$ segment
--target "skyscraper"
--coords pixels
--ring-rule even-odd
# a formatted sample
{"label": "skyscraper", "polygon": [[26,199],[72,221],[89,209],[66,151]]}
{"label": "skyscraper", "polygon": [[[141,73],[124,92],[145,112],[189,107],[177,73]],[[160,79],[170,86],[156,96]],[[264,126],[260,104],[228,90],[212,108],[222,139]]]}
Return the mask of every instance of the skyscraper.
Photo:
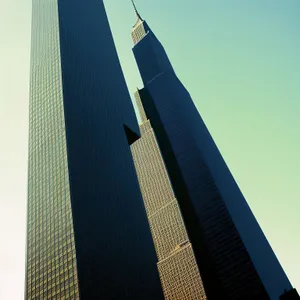
{"label": "skyscraper", "polygon": [[139,93],[146,115],[150,120],[154,131],[178,201],[199,268],[208,299],[271,299],[277,300],[284,291],[292,288],[288,279],[269,244],[215,144],[195,106],[188,92],[178,78],[163,47],[148,25],[135,9],[138,19],[131,32],[134,45],[133,52],[145,87]]}
{"label": "skyscraper", "polygon": [[165,299],[175,300],[188,299],[203,300],[207,299],[204,290],[203,285],[191,244],[189,240],[177,200],[174,194],[154,132],[151,126],[151,122],[147,119],[140,98],[138,90],[135,95],[142,122],[140,126],[141,138],[132,144],[131,148],[136,169],[140,185],[154,242],[158,259],[157,265],[159,272],[164,293]]}
{"label": "skyscraper", "polygon": [[138,138],[139,129],[119,62],[104,7],[103,1],[89,0],[90,1],[33,0],[30,96],[29,161],[28,174],[28,214],[26,299],[162,299],[163,295],[156,265],[156,256],[129,145]]}

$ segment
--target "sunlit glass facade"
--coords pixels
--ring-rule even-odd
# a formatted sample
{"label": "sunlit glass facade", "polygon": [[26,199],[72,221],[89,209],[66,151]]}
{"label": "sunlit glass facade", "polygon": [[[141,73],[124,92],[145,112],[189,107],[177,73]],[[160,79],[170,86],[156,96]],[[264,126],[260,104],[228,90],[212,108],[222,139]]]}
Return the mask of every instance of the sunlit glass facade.
{"label": "sunlit glass facade", "polygon": [[[178,202],[185,224],[186,231],[193,248],[206,294],[208,299],[228,299],[232,300],[247,299],[278,299],[284,290],[290,290],[292,286],[268,242],[218,149],[195,105],[191,96],[178,77],[163,46],[151,29],[137,12],[138,21],[134,26],[131,33],[134,46],[133,52],[143,83],[143,87],[139,93],[145,112],[151,123]],[[177,26],[182,26],[185,22],[179,18]],[[176,36],[176,28],[169,28],[171,33]],[[164,24],[168,24],[165,16]],[[188,58],[182,54],[183,60]]]}
{"label": "sunlit glass facade", "polygon": [[30,96],[30,119],[28,189],[28,220],[27,265],[27,299],[79,299],[75,248],[69,182],[67,156],[64,112],[63,103],[58,16],[58,7],[56,1],[34,1],[32,17],[32,38]]}
{"label": "sunlit glass facade", "polygon": [[26,286],[25,299],[82,299],[164,299],[156,265],[156,256],[129,145],[139,136],[139,128],[120,65],[105,11],[103,1],[93,1],[33,0],[30,93],[29,153],[28,168],[28,208]]}
{"label": "sunlit glass facade", "polygon": [[181,299],[195,299],[203,300],[207,299],[192,247],[188,237],[183,219],[162,157],[159,148],[151,123],[147,118],[140,99],[139,91],[136,91],[135,96],[142,122],[140,126],[141,138],[131,145],[131,149],[145,205],[158,260],[157,264],[164,293],[166,299],[170,300]]}

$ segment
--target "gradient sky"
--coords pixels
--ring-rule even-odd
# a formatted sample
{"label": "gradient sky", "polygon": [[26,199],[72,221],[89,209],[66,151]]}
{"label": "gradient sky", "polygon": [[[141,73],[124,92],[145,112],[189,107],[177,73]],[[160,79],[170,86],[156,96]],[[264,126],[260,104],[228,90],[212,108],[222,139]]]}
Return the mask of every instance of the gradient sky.
{"label": "gradient sky", "polygon": [[[284,268],[293,285],[300,291],[300,234],[300,171],[300,62],[299,58],[300,48],[300,0],[190,0],[179,1],[169,0],[136,0],[136,5],[166,49],[178,75],[189,91],[228,165]],[[25,256],[28,116],[28,96],[30,40],[31,0],[1,0],[0,5],[0,144],[0,299],[7,300],[23,299]],[[112,0],[105,2],[114,37],[129,90],[132,94],[137,86],[141,88],[141,82],[131,50],[130,30],[136,19],[129,0]]]}

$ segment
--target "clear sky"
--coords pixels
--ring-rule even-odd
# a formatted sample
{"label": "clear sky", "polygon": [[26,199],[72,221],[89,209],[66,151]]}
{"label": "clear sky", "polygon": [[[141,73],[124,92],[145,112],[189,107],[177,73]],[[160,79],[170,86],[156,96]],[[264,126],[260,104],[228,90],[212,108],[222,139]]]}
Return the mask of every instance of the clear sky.
{"label": "clear sky", "polygon": [[[137,7],[166,49],[178,75],[190,92],[201,114],[233,174],[292,283],[300,290],[300,242],[299,238],[300,224],[299,212],[300,208],[300,63],[299,57],[300,49],[300,0],[191,0],[178,1],[170,0],[136,0]],[[23,299],[25,252],[28,106],[31,0],[0,0],[0,142],[0,236],[1,240],[0,255],[0,299],[7,300]],[[141,83],[131,50],[130,30],[136,19],[129,0],[105,1],[121,62],[131,94]]]}

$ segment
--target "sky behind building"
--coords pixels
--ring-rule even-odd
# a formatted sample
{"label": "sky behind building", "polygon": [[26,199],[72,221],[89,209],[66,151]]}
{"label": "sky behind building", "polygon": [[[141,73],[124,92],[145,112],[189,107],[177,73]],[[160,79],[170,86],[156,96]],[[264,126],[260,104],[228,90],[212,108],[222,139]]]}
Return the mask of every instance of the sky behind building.
{"label": "sky behind building", "polygon": [[[300,5],[299,0],[251,0],[205,1],[193,0],[176,2],[169,0],[135,0],[141,15],[145,18],[164,46],[179,77],[189,91],[215,141],[293,285],[300,290],[299,260],[300,244],[298,233],[300,226],[299,210],[300,154],[300,100],[300,59],[299,19]],[[31,0],[0,1],[0,35],[1,39],[0,60],[0,136],[1,140],[0,161],[0,234],[1,238],[0,261],[0,299],[23,299],[25,264],[25,251],[27,168],[28,108],[31,8]],[[141,87],[141,80],[132,54],[131,27],[136,20],[130,1],[115,0],[105,2],[110,22],[123,69],[132,98],[136,87]]]}

